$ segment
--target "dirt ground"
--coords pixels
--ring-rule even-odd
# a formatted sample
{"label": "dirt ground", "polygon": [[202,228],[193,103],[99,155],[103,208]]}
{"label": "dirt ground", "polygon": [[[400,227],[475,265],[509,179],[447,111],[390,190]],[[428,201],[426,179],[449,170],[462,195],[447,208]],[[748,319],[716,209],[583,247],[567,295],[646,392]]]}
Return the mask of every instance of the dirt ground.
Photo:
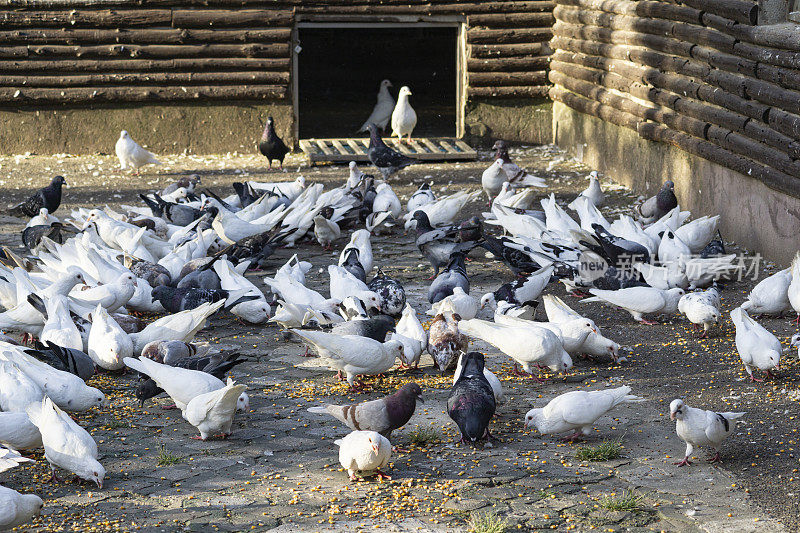
{"label": "dirt ground", "polygon": [[[232,374],[250,388],[251,412],[238,416],[230,440],[190,441],[196,431],[175,412],[161,410],[167,399],[158,399],[141,409],[133,398],[134,374],[102,373],[91,380],[111,398],[110,409],[94,409],[75,418],[95,436],[107,473],[104,489],[68,482],[47,483],[48,466],[40,452],[37,463],[0,475],[0,482],[17,490],[38,493],[45,501],[44,514],[24,531],[467,531],[468,521],[493,512],[509,531],[768,531],[797,530],[800,481],[797,446],[798,357],[787,352],[777,381],[749,383],[733,342],[733,326],[727,313],[743,301],[754,280],[726,284],[723,293],[725,319],[708,340],[693,338],[689,323],[680,316],[663,317],[660,326],[637,325],[627,313],[568,297],[560,284],[545,289],[596,321],[606,335],[623,345],[627,361],[619,364],[579,361],[566,375],[554,375],[544,384],[511,376],[509,359],[481,341],[473,346],[487,354],[487,366],[501,378],[507,397],[490,429],[500,442],[474,449],[455,444],[457,429],[444,412],[451,376],[440,377],[425,354],[420,371],[391,371],[384,380],[366,379],[373,391],[353,395],[314,359],[302,358],[303,346],[285,338],[276,326],[246,326],[228,316],[217,317],[198,337],[248,357]],[[60,218],[77,206],[137,204],[137,193],[162,188],[176,177],[196,171],[215,192],[230,194],[232,181],[306,178],[337,187],[347,175],[345,166],[306,167],[298,155],[288,160],[286,173],[268,173],[260,157],[235,153],[216,156],[167,156],[164,164],[137,177],[119,171],[111,156],[16,156],[0,158],[0,180],[4,205],[15,203],[59,173],[68,179]],[[332,441],[348,433],[340,423],[305,410],[322,402],[356,402],[379,397],[412,380],[421,384],[426,401],[406,426],[393,434],[392,443],[409,451],[394,453],[390,482],[350,483],[338,463],[338,452]],[[565,391],[628,384],[648,401],[622,407],[598,421],[592,444],[619,437],[624,446],[621,459],[584,463],[575,457],[579,447],[524,429],[524,413]],[[748,412],[735,434],[722,447],[722,466],[710,466],[702,449],[691,467],[675,468],[685,449],[668,417],[668,403],[679,396],[695,407]],[[419,315],[427,309],[426,292],[430,270],[409,237],[401,233],[372,239],[377,264],[402,281]],[[490,154],[481,152],[482,160],[473,163],[418,165],[406,169],[391,183],[403,200],[424,180],[433,180],[437,195],[478,187]],[[549,191],[567,203],[585,186],[588,170],[551,146],[512,151],[518,162],[548,179]],[[326,266],[336,260],[344,238],[333,252],[325,252],[313,241],[276,253],[270,270],[250,274],[257,284],[295,252],[315,265],[308,276],[310,287],[327,290]],[[475,251],[468,266],[473,294],[478,296],[514,278],[507,268]],[[610,201],[602,210],[608,218],[627,209],[635,197],[603,176]],[[787,317],[760,320],[787,345],[795,329]],[[19,247],[21,225],[0,217],[0,243]],[[464,216],[486,209],[484,200],[469,205]],[[624,495],[633,503],[617,511],[612,504]],[[762,264],[759,280],[779,267]]]}

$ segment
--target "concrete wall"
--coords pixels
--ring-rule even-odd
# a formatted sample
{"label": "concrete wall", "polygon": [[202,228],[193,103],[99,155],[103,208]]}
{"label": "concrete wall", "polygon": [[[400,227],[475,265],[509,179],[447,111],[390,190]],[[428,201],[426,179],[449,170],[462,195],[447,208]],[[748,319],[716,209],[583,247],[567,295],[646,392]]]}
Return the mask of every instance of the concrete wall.
{"label": "concrete wall", "polygon": [[680,150],[673,146],[644,140],[633,131],[578,112],[556,101],[553,106],[553,127],[555,143],[585,163],[640,194],[653,195],[667,178],[675,182],[675,192],[682,207],[691,210],[694,216],[721,214],[721,230],[723,237],[779,263],[787,266],[800,247],[800,198],[778,193],[754,179]]}
{"label": "concrete wall", "polygon": [[108,106],[77,108],[0,109],[0,151],[6,155],[29,152],[41,154],[66,153],[82,154],[89,153],[114,153],[114,145],[121,129],[128,130],[133,138],[156,153],[222,153],[232,151],[252,151],[260,139],[267,115],[273,116],[280,134],[289,145],[292,141],[291,134],[292,108],[287,104],[271,104],[234,103],[221,105],[207,104],[191,104]]}
{"label": "concrete wall", "polygon": [[498,139],[529,144],[550,144],[552,140],[552,103],[548,100],[509,100],[495,99],[493,100],[470,100],[466,108],[465,121],[466,141],[476,143],[484,143],[490,140]]}

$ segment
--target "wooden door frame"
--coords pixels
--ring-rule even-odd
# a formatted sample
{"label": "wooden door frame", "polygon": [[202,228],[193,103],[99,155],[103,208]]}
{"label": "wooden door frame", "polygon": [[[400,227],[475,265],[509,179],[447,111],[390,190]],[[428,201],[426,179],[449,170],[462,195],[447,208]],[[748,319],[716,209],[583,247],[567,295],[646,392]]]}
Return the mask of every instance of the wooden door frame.
{"label": "wooden door frame", "polygon": [[374,28],[421,27],[448,27],[456,29],[456,138],[463,138],[465,131],[466,94],[467,86],[467,44],[466,35],[467,31],[466,16],[438,16],[434,17],[404,16],[382,16],[372,17],[328,15],[297,15],[291,36],[291,86],[293,117],[293,133],[296,147],[299,142],[299,58],[299,30],[303,28]]}

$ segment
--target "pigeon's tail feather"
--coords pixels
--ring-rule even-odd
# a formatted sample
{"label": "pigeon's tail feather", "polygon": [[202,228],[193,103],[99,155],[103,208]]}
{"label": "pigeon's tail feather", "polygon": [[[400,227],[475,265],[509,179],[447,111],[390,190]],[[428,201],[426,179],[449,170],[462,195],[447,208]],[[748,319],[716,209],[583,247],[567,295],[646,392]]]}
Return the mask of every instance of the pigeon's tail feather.
{"label": "pigeon's tail feather", "polygon": [[141,360],[133,358],[124,358],[123,362],[127,366],[132,369],[142,374],[150,376],[144,363]]}
{"label": "pigeon's tail feather", "polygon": [[143,194],[139,194],[140,197],[144,202],[150,209],[154,217],[155,216],[161,217],[163,213],[162,206],[158,202],[154,201],[145,195]]}
{"label": "pigeon's tail feather", "polygon": [[581,303],[602,302],[603,300],[598,297],[594,296],[596,297],[591,297],[581,300]]}
{"label": "pigeon's tail feather", "polygon": [[743,412],[723,412],[725,413],[721,413],[724,417],[730,420],[734,420],[738,419],[742,417],[747,413]]}
{"label": "pigeon's tail feather", "polygon": [[323,406],[314,406],[316,407],[311,407],[306,410],[311,413],[322,414],[328,414],[327,408]]}
{"label": "pigeon's tail feather", "polygon": [[37,311],[47,320],[48,319],[48,315],[45,304],[41,297],[35,294],[28,294],[27,299],[28,303]]}
{"label": "pigeon's tail feather", "polygon": [[626,403],[635,403],[642,402],[646,401],[646,398],[631,394],[626,394],[621,402]]}

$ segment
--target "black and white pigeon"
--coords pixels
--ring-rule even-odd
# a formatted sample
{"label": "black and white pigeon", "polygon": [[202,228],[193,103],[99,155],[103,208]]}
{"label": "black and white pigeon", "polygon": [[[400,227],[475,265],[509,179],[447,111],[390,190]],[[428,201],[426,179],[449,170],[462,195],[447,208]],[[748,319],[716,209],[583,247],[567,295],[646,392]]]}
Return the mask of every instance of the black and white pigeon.
{"label": "black and white pigeon", "polygon": [[166,201],[157,194],[153,193],[153,199],[140,193],[140,197],[150,209],[154,217],[160,217],[173,224],[179,226],[187,226],[203,215],[203,212],[198,209],[185,204],[180,204]]}
{"label": "black and white pigeon", "polygon": [[457,424],[461,433],[461,443],[469,443],[474,445],[483,438],[491,438],[488,427],[496,408],[496,402],[492,387],[484,374],[485,363],[483,354],[476,352],[468,352],[462,359],[463,366],[461,374],[451,389],[447,402],[448,414]]}
{"label": "black and white pigeon", "polygon": [[[646,247],[638,243],[614,235],[601,225],[594,222],[591,226],[595,233],[594,237],[600,245],[600,249],[590,246],[591,249],[608,260],[610,265],[615,266],[628,265],[639,262],[644,263],[650,263],[650,254]],[[580,244],[585,244],[582,240]]]}
{"label": "black and white pigeon", "polygon": [[191,175],[182,177],[176,181],[166,186],[160,193],[162,196],[171,194],[181,187],[185,188],[188,194],[192,195],[197,185],[201,184],[201,177],[197,174],[191,174]]}
{"label": "black and white pigeon", "polygon": [[496,238],[485,235],[480,245],[497,259],[505,263],[514,273],[518,275],[522,273],[530,273],[542,268],[528,254],[515,248],[508,247],[506,243],[511,241],[506,237]]}
{"label": "black and white pigeon", "polygon": [[259,199],[261,195],[253,189],[249,182],[233,182],[232,185],[239,199],[240,203],[243,208],[250,205]]}
{"label": "black and white pigeon", "polygon": [[353,247],[344,250],[344,260],[340,265],[362,282],[366,282],[366,271],[359,259],[359,252],[358,248]]}
{"label": "black and white pigeon", "polygon": [[695,446],[711,446],[716,453],[708,460],[713,463],[721,461],[719,450],[721,443],[732,434],[736,424],[736,420],[744,416],[745,412],[717,412],[690,407],[681,399],[674,399],[670,405],[670,418],[676,421],[676,431],[678,435],[686,444],[686,449],[683,460],[675,463],[679,466],[691,465],[690,458]]}
{"label": "black and white pigeon", "polygon": [[221,290],[221,283],[218,275],[213,268],[215,261],[222,256],[215,254],[214,256],[195,259],[188,262],[183,266],[177,280],[173,280],[178,288],[184,288],[195,287],[208,290]]}
{"label": "black and white pigeon", "polygon": [[209,290],[195,287],[183,288],[177,288],[163,285],[154,288],[152,291],[152,297],[154,301],[159,301],[165,309],[171,313],[175,313],[196,308],[205,303],[214,303],[223,300],[232,300],[227,302],[225,308],[229,309],[236,305],[245,301],[251,301],[259,298],[256,296],[248,296],[244,294],[249,291],[242,290],[242,295],[237,295],[225,290]]}
{"label": "black and white pigeon", "polygon": [[654,222],[662,217],[677,206],[678,202],[674,192],[674,184],[671,180],[667,180],[662,186],[658,193],[654,196],[648,199],[634,208],[635,213],[640,220],[645,224]]}
{"label": "black and white pigeon", "polygon": [[434,304],[453,294],[455,287],[461,287],[468,295],[470,288],[470,284],[466,273],[465,256],[463,252],[456,251],[451,255],[450,260],[443,271],[434,279],[429,288],[428,293],[428,297],[429,303]]}
{"label": "black and white pigeon", "polygon": [[399,316],[405,307],[406,299],[406,293],[401,283],[397,280],[388,276],[379,268],[376,275],[367,285],[368,289],[378,294],[382,312],[388,315],[395,317]]}
{"label": "black and white pigeon", "polygon": [[424,211],[419,210],[414,213],[412,218],[416,221],[416,244],[421,253],[431,264],[435,271],[433,277],[438,276],[439,270],[450,262],[451,255],[455,252],[467,253],[477,245],[477,241],[456,242],[455,236],[458,232],[456,228],[451,226],[440,228],[435,228],[431,226],[428,216]]}
{"label": "black and white pigeon", "polygon": [[551,279],[554,270],[552,266],[547,266],[525,277],[504,284],[495,291],[491,293],[485,293],[481,300],[481,309],[487,305],[496,305],[497,302],[504,301],[516,305],[537,305],[535,302]]}
{"label": "black and white pigeon", "polygon": [[261,139],[258,145],[259,150],[262,155],[268,159],[269,170],[271,170],[273,160],[278,160],[281,168],[285,157],[289,150],[285,143],[280,138],[275,131],[273,118],[270,115],[267,120]]}
{"label": "black and white pigeon", "polygon": [[63,244],[67,237],[75,235],[78,231],[55,221],[52,225],[37,225],[26,227],[22,233],[22,240],[24,245],[31,251],[38,249],[42,241],[45,237],[59,244]]}
{"label": "black and white pigeon", "polygon": [[330,332],[341,336],[350,335],[356,335],[371,338],[380,342],[385,342],[387,334],[395,329],[395,322],[389,315],[377,315],[371,318],[360,320],[350,320],[336,324],[332,328]]}
{"label": "black and white pigeon", "polygon": [[726,253],[723,239],[719,230],[717,230],[717,237],[708,244],[700,253],[700,258],[707,258],[723,256]]}
{"label": "black and white pigeon", "polygon": [[378,132],[377,125],[369,124],[370,138],[370,143],[368,151],[368,156],[373,165],[378,168],[385,180],[400,170],[416,162],[416,160],[410,158],[388,147],[381,138]]}
{"label": "black and white pigeon", "polygon": [[310,413],[329,414],[353,430],[362,431],[375,431],[389,439],[393,430],[401,428],[408,422],[415,412],[417,400],[424,403],[420,386],[413,382],[405,384],[392,395],[358,404],[344,405],[327,404],[323,406],[307,408]]}
{"label": "black and white pigeon", "polygon": [[20,217],[24,216],[33,217],[39,214],[41,208],[46,208],[50,214],[54,214],[60,205],[62,197],[62,187],[66,182],[64,176],[55,176],[52,180],[50,184],[42,188],[23,202],[12,208],[8,211],[9,215]]}
{"label": "black and white pigeon", "polygon": [[96,371],[95,364],[88,354],[76,349],[62,347],[50,341],[43,343],[36,341],[34,344],[34,349],[25,349],[24,352],[46,362],[51,366],[57,369],[76,375],[85,381],[89,379]]}

